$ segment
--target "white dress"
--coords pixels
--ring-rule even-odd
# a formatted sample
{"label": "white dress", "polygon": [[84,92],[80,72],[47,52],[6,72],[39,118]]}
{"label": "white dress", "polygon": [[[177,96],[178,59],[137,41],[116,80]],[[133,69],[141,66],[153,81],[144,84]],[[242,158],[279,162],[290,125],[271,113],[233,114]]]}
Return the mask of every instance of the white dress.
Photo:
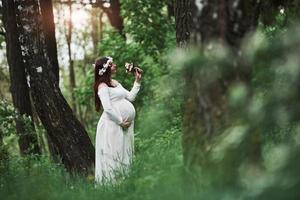
{"label": "white dress", "polygon": [[[111,87],[105,86],[98,89],[98,94],[103,108],[103,112],[97,126],[95,156],[95,179],[96,183],[102,183],[109,182],[113,183],[116,181],[118,174],[127,173],[129,168],[133,154],[134,148],[134,127],[135,109],[131,102],[134,100],[140,88],[140,83],[135,82],[130,92],[124,88],[120,83],[115,87]],[[132,123],[128,129],[124,129],[119,125],[124,121],[131,121]]]}

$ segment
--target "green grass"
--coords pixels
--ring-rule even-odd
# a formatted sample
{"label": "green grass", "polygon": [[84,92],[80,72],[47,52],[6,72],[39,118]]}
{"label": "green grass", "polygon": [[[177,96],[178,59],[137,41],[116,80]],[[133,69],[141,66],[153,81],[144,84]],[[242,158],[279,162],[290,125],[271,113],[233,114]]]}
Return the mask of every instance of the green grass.
{"label": "green grass", "polygon": [[146,135],[151,128],[146,128],[144,133],[142,127],[137,127],[136,138],[135,156],[130,173],[126,178],[117,185],[99,186],[95,187],[94,180],[92,176],[86,178],[78,176],[75,177],[70,175],[64,170],[63,166],[51,163],[49,157],[45,156],[36,158],[32,157],[22,158],[17,156],[11,157],[8,163],[8,167],[1,171],[0,192],[1,199],[83,199],[153,199],[160,196],[167,197],[173,196],[176,199],[180,198],[180,190],[179,186],[181,181],[182,164],[181,143],[181,133],[179,127],[174,127],[169,130],[163,131],[152,127],[153,131],[151,135]]}

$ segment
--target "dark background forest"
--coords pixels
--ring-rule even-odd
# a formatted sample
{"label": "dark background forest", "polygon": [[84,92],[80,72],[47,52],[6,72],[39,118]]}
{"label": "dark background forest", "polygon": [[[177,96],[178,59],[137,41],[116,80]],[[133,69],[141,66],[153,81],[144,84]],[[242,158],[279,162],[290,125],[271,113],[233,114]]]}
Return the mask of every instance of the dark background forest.
{"label": "dark background forest", "polygon": [[[300,199],[299,157],[300,153],[300,105],[300,37],[299,33],[300,0],[243,1],[239,0],[160,0],[0,0],[0,195],[1,199],[294,199]],[[135,76],[128,75],[123,67],[126,62],[135,62],[144,70],[141,90],[134,104],[137,111],[135,127],[135,154],[130,173],[115,185],[95,186],[94,181],[95,137],[97,124],[101,113],[95,112],[93,87],[93,64],[96,58],[110,55],[118,66],[118,73],[115,78],[130,90]]]}

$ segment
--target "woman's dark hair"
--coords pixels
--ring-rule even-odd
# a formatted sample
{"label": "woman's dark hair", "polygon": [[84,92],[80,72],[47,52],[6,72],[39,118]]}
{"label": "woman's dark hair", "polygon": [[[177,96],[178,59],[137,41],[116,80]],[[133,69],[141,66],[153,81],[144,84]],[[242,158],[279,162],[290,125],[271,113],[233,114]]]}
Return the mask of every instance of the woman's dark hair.
{"label": "woman's dark hair", "polygon": [[98,94],[98,87],[100,83],[106,83],[109,87],[113,87],[111,84],[111,69],[109,66],[106,70],[103,75],[100,76],[99,74],[99,70],[103,68],[103,64],[105,64],[108,60],[107,56],[102,58],[96,59],[95,63],[94,74],[94,84],[93,89],[94,87],[95,106],[97,112],[99,112],[101,107],[101,103],[100,98],[99,99],[97,92]]}

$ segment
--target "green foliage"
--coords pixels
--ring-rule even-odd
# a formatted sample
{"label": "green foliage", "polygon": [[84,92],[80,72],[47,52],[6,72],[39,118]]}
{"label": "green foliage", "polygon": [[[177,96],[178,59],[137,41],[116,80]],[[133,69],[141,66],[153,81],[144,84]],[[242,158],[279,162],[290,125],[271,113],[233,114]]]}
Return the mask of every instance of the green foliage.
{"label": "green foliage", "polygon": [[[114,62],[117,64],[118,68],[118,73],[117,78],[120,80],[128,79],[128,75],[125,73],[125,69],[124,66],[125,62],[132,62],[137,63],[142,66],[143,62],[143,58],[145,57],[145,54],[142,48],[140,48],[138,44],[134,42],[128,43],[126,41],[119,33],[113,30],[110,30],[105,33],[102,41],[99,46],[99,51],[100,51],[102,55],[109,55],[113,57],[114,58]],[[132,77],[129,78],[131,78],[130,82],[132,81]]]}
{"label": "green foliage", "polygon": [[80,87],[76,87],[74,90],[75,97],[80,111],[79,112],[79,117],[80,121],[84,124],[86,129],[88,133],[91,138],[92,142],[94,142],[97,124],[98,120],[99,120],[100,114],[95,111],[95,105],[93,87],[94,78],[94,74],[93,69],[89,69],[86,73],[87,77],[82,77],[83,79],[81,80]]}
{"label": "green foliage", "polygon": [[[275,18],[276,23],[273,23],[275,24],[265,26],[262,30],[264,31],[268,39],[272,40],[271,41],[275,39],[276,35],[281,35],[285,33],[286,33],[287,29],[287,25],[289,21],[288,22],[288,17],[286,12],[282,13],[278,12]],[[260,26],[264,26],[261,22]]]}
{"label": "green foliage", "polygon": [[[146,30],[145,31],[141,31],[133,27],[133,26],[137,25],[135,19],[139,15],[145,19],[145,11],[127,17],[124,23],[127,40],[123,37],[115,30],[107,29],[103,34],[103,38],[99,45],[99,57],[104,56],[112,56],[118,67],[118,73],[114,78],[121,82],[125,88],[130,89],[132,86],[134,80],[134,76],[125,73],[125,69],[124,66],[125,62],[133,62],[139,65],[143,69],[142,88],[135,102],[137,109],[144,106],[149,105],[151,101],[155,98],[154,93],[160,76],[167,73],[167,69],[168,65],[167,60],[167,50],[175,46],[175,38],[174,30],[171,25],[174,21],[167,19],[164,13],[165,11],[165,2],[160,2],[156,5],[151,2],[151,6],[155,8],[156,12],[152,14],[155,20],[160,20],[159,28],[155,31],[160,31],[162,33],[154,35]],[[94,108],[94,95],[92,89],[93,79],[94,77],[92,69],[87,70],[87,77],[80,81],[80,86],[75,89],[75,94],[76,100],[81,110],[80,116],[81,120],[89,130],[90,135],[94,137],[94,130],[92,127],[96,124]],[[132,12],[129,7],[136,3],[133,1],[129,1],[122,3],[122,11],[126,13]],[[145,3],[139,2],[140,6]],[[95,59],[90,59],[92,63]],[[88,113],[88,110],[91,115],[84,113]],[[77,66],[83,68],[84,66]],[[134,23],[131,22],[133,19]]]}
{"label": "green foliage", "polygon": [[13,106],[13,105],[4,100],[1,100],[0,103],[0,122],[1,126],[0,127],[0,131],[2,134],[2,136],[10,136],[11,134],[16,132],[15,121],[18,120],[24,125],[24,131],[30,133],[31,133],[34,131],[32,125],[32,121],[31,117],[26,115],[26,114],[21,115]]}
{"label": "green foliage", "polygon": [[[299,178],[293,175],[296,171],[291,158],[299,153],[299,145],[297,139],[299,135],[299,100],[300,62],[298,54],[300,39],[298,35],[299,29],[291,28],[284,34],[276,34],[271,41],[267,40],[264,34],[258,32],[246,41],[243,46],[238,58],[232,57],[228,51],[212,44],[209,49],[203,53],[191,51],[180,56],[174,62],[181,66],[185,66],[181,72],[191,70],[191,80],[195,82],[195,89],[204,88],[209,91],[211,85],[221,79],[226,81],[227,94],[225,103],[228,102],[229,114],[226,119],[229,123],[229,127],[222,127],[220,136],[214,138],[204,152],[205,162],[199,168],[196,174],[192,173],[192,180],[197,186],[207,188],[215,188],[230,186],[230,188],[238,188],[244,192],[246,198],[254,197],[267,199],[268,195],[275,197],[271,193],[272,189],[284,187],[280,180],[288,167],[292,169],[291,175],[287,175],[285,179],[288,186],[280,191],[292,199],[297,197],[296,191],[299,186]],[[250,85],[247,81],[230,79],[230,76],[236,72],[238,66],[241,71],[250,66],[252,70],[252,81]],[[254,151],[260,151],[259,147],[263,149],[263,159],[256,155],[256,161],[251,160]],[[277,160],[279,167],[274,170],[265,160],[272,160],[274,166]],[[270,176],[275,176],[273,180],[269,180]],[[269,192],[263,188],[272,188]],[[276,173],[281,174],[278,179]]]}
{"label": "green foliage", "polygon": [[13,106],[13,105],[4,100],[1,100],[0,103],[0,122],[1,126],[0,127],[0,131],[2,134],[2,136],[10,136],[11,134],[16,132],[15,127],[15,121],[18,120],[22,121],[22,122],[24,125],[25,131],[30,132],[34,131],[33,130],[32,125],[32,121],[31,117],[24,114],[25,115],[21,115]]}
{"label": "green foliage", "polygon": [[[37,125],[36,130],[32,125],[32,121],[31,117],[26,115],[26,114],[21,115],[14,107],[13,105],[5,100],[1,100],[0,103],[0,137],[2,141],[0,141],[0,147],[2,143],[3,144],[3,148],[9,150],[11,155],[18,155],[19,153],[19,149],[16,144],[20,136],[17,134],[16,129],[16,122],[18,122],[23,125],[22,126],[23,130],[22,128],[23,133],[30,134],[36,134],[36,132],[38,132],[42,141],[42,136],[44,133],[44,129],[40,126],[42,125]],[[32,148],[34,148],[33,145]],[[45,152],[46,154],[46,149]]]}
{"label": "green foliage", "polygon": [[91,70],[90,69],[87,73],[87,77],[81,85],[85,85],[87,87],[78,87],[74,89],[75,97],[76,97],[76,101],[82,106],[87,106],[91,105],[92,101],[91,100],[93,96],[93,78],[93,71]]}
{"label": "green foliage", "polygon": [[[126,74],[124,66],[125,62],[133,62],[138,65],[143,69],[142,88],[139,94],[139,98],[136,99],[135,104],[138,109],[149,104],[154,98],[154,91],[158,84],[157,83],[161,75],[166,74],[168,70],[167,55],[168,50],[175,46],[175,42],[174,19],[169,19],[166,14],[166,2],[164,1],[155,2],[135,1],[122,1],[122,14],[124,17],[124,21],[125,31],[127,39],[122,36],[115,30],[107,29],[103,34],[103,38],[99,44],[99,57],[104,56],[112,56],[118,67],[118,73],[114,78],[121,82],[125,88],[130,89],[132,86],[134,80],[134,76]],[[84,112],[94,110],[93,91],[91,90],[93,82],[93,74],[92,69],[87,71],[87,75],[85,79],[81,81],[80,86],[75,89],[75,95],[81,110]],[[91,125],[87,122],[92,120],[93,121],[92,125],[95,125],[95,122],[89,117],[93,117],[93,115],[81,117],[82,113],[80,116],[87,127]],[[145,8],[136,12],[136,6],[141,7],[145,6]],[[95,58],[89,59],[92,63]],[[153,23],[148,23],[149,19]],[[138,18],[143,21],[137,20]],[[80,66],[81,68],[85,66]]]}
{"label": "green foliage", "polygon": [[153,99],[153,91],[159,78],[162,74],[166,73],[167,69],[167,63],[166,56],[162,55],[159,59],[152,57],[146,53],[144,49],[137,43],[133,41],[131,42],[126,42],[117,32],[113,31],[109,31],[105,34],[104,38],[99,47],[100,51],[102,55],[109,55],[113,57],[118,67],[118,72],[115,78],[121,82],[126,88],[130,89],[134,80],[134,76],[126,74],[124,66],[125,62],[132,62],[136,63],[143,69],[142,88],[136,101],[136,105],[144,105],[149,102]]}
{"label": "green foliage", "polygon": [[171,45],[175,45],[175,33],[174,18],[168,18],[167,13],[166,5],[167,1],[153,1],[149,0],[143,1],[125,0],[121,0],[122,10],[122,16],[124,17],[125,25],[125,32],[129,34],[132,39],[140,45],[144,52],[148,55],[157,57],[161,55],[163,51],[170,47],[170,43]]}
{"label": "green foliage", "polygon": [[15,118],[16,120],[19,116],[17,112],[13,106],[6,101],[5,100],[1,100],[0,103],[0,125],[1,123],[0,130],[2,136],[9,136],[10,134],[15,132]]}
{"label": "green foliage", "polygon": [[[182,167],[181,145],[180,142],[181,136],[180,132],[181,120],[180,116],[172,114],[171,110],[162,111],[164,108],[163,104],[160,100],[160,105],[151,107],[151,110],[145,107],[140,113],[136,137],[136,151],[133,164],[130,173],[123,182],[114,186],[109,186],[95,187],[94,184],[93,176],[85,178],[81,177],[73,177],[69,176],[62,166],[51,163],[48,157],[42,157],[38,160],[29,158],[17,158],[10,160],[9,167],[11,167],[1,174],[0,185],[0,195],[10,199],[16,199],[21,196],[25,199],[34,199],[42,197],[46,199],[63,199],[67,198],[78,199],[96,199],[100,196],[105,199],[140,199],[167,198],[178,199],[178,195],[182,196],[180,186],[181,176],[177,175],[181,173]],[[175,188],[179,188],[177,192],[170,196],[169,191]],[[14,195],[10,194],[10,188],[14,188]],[[165,114],[158,115],[158,112]]]}
{"label": "green foliage", "polygon": [[[0,196],[6,199],[75,199],[140,199],[299,199],[299,171],[300,142],[299,127],[299,102],[300,62],[298,54],[300,45],[299,29],[285,29],[283,16],[279,16],[273,27],[261,27],[262,31],[245,40],[238,59],[234,58],[227,50],[217,45],[202,53],[196,51],[167,53],[175,46],[173,20],[166,17],[166,1],[140,1],[122,0],[122,13],[125,18],[126,40],[115,31],[107,29],[99,46],[100,56],[111,55],[118,66],[117,78],[127,89],[131,87],[134,77],[126,74],[123,66],[125,62],[135,62],[144,69],[142,84],[142,90],[135,103],[138,109],[135,132],[135,157],[129,175],[117,185],[95,187],[93,177],[72,177],[60,165],[52,164],[47,156],[38,159],[29,157],[25,158],[13,157],[6,169],[1,171],[0,182]],[[185,82],[183,78],[187,70],[193,70],[192,75],[199,87],[207,87],[219,78],[230,77],[240,65],[252,68],[251,83],[243,83],[227,84],[228,92],[225,97],[232,116],[230,120],[231,126],[223,129],[220,135],[209,144],[209,149],[204,155],[207,159],[206,163],[198,168],[197,173],[190,171],[184,167],[182,153],[181,141]],[[94,137],[97,120],[94,108],[92,85],[93,81],[93,70],[89,69],[85,78],[80,77],[79,86],[75,91],[77,101],[81,106],[82,118],[90,134]],[[6,136],[14,132],[13,120],[16,112],[11,107],[3,102],[0,106],[1,131],[4,131]],[[247,155],[253,148],[253,140],[262,138],[262,158],[258,161],[251,164]],[[81,69],[84,64],[77,62],[77,69]]]}

